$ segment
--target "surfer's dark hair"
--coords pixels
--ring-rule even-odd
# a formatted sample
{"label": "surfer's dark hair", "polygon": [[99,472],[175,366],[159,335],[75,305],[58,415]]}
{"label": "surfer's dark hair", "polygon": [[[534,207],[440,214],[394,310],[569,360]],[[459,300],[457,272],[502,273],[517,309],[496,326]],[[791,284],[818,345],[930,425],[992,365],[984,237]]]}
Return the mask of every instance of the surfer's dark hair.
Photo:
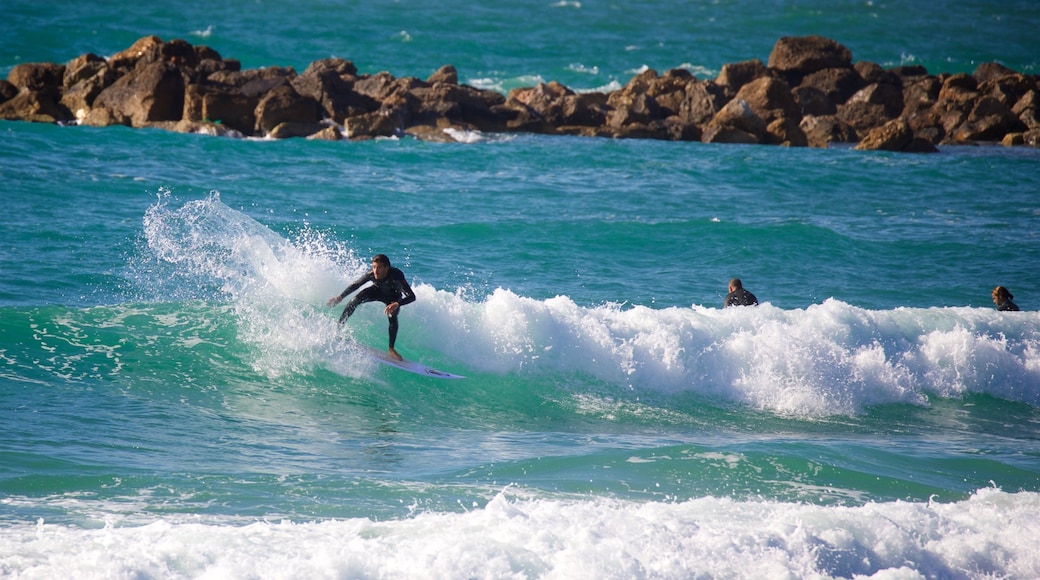
{"label": "surfer's dark hair", "polygon": [[389,258],[384,254],[377,254],[372,258],[372,262],[387,266],[391,266]]}
{"label": "surfer's dark hair", "polygon": [[737,289],[742,289],[742,281],[738,278],[735,278],[731,279],[729,284],[732,288]]}
{"label": "surfer's dark hair", "polygon": [[996,286],[992,292],[993,296],[1001,300],[1010,300],[1014,298],[1010,291],[1004,286]]}

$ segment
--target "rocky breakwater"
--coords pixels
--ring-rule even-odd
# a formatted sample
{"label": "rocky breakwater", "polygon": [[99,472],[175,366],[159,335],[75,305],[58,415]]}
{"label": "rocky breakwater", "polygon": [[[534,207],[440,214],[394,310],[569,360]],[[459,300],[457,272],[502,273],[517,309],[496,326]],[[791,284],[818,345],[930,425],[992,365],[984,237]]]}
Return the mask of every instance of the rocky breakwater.
{"label": "rocky breakwater", "polygon": [[15,66],[0,84],[0,119],[96,126],[121,125],[235,136],[365,139],[408,134],[427,140],[452,140],[450,129],[692,141],[822,147],[834,142],[855,143],[857,148],[923,152],[936,150],[936,145],[1001,142],[1006,145],[1040,145],[1040,88],[1037,76],[1021,74],[996,63],[981,64],[972,74],[930,74],[921,66],[882,67],[870,62],[853,62],[851,52],[837,41],[817,36],[780,38],[765,64],[757,59],[724,65],[716,79],[698,79],[682,68],[659,73],[649,69],[612,92],[577,92],[555,81],[511,90],[508,95],[459,84],[456,69],[448,64],[425,80],[386,73],[360,74],[353,62],[337,58],[315,61],[301,74],[283,67],[242,70],[238,60],[222,58],[213,48],[148,35],[109,59],[86,53],[65,64],[28,63]]}

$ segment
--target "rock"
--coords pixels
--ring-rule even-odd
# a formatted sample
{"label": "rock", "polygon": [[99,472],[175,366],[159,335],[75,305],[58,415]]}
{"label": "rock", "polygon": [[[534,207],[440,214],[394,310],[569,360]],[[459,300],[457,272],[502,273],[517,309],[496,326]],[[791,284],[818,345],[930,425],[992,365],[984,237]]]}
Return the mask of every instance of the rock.
{"label": "rock", "polygon": [[267,137],[274,139],[281,139],[290,138],[309,137],[318,133],[325,129],[327,126],[317,122],[304,122],[289,121],[280,123],[268,132]]}
{"label": "rock", "polygon": [[320,104],[325,116],[338,123],[351,116],[380,109],[380,104],[372,98],[355,92],[354,87],[357,69],[352,62],[341,59],[325,59],[313,63],[300,75],[291,80],[291,84],[299,95],[312,98]]}
{"label": "rock", "polygon": [[275,88],[261,98],[255,110],[256,120],[255,130],[257,134],[267,134],[280,124],[288,122],[303,123],[318,123],[322,118],[320,105],[314,98],[300,95],[289,85],[284,85]]}
{"label": "rock", "polygon": [[755,113],[747,102],[739,99],[734,99],[724,106],[710,122],[703,132],[702,140],[706,142],[719,143],[763,143],[767,125],[765,121]]}
{"label": "rock", "polygon": [[734,99],[744,101],[757,116],[768,123],[780,118],[788,118],[793,120],[796,127],[801,118],[800,107],[792,95],[789,87],[784,81],[770,77],[761,77],[741,87]]}
{"label": "rock", "polygon": [[398,127],[391,115],[384,111],[377,111],[352,117],[346,120],[345,127],[348,138],[352,140],[364,140],[379,137],[391,137],[397,134]]}
{"label": "rock", "polygon": [[450,65],[445,65],[436,71],[425,81],[431,85],[439,83],[444,83],[454,85],[458,85],[458,73],[454,66]]}
{"label": "rock", "polygon": [[852,53],[843,45],[833,40],[819,36],[805,36],[803,37],[782,37],[776,42],[767,62],[768,68],[776,71],[787,80],[791,86],[797,86],[805,76],[829,68],[852,68]]}
{"label": "rock", "polygon": [[835,115],[810,116],[804,116],[799,126],[805,136],[808,146],[816,148],[827,148],[831,142],[850,143],[858,140],[858,135],[854,129]]}
{"label": "rock", "polygon": [[307,137],[305,137],[309,140],[334,141],[342,140],[345,137],[339,127],[332,125],[334,126],[327,126],[315,133]]}
{"label": "rock", "polygon": [[684,98],[679,110],[678,115],[685,124],[704,125],[710,121],[728,101],[725,97],[724,89],[711,80],[703,82],[694,82],[687,85]]}
{"label": "rock", "polygon": [[895,119],[881,126],[870,130],[862,140],[855,146],[855,150],[871,150],[902,151],[911,144],[914,138],[913,132],[904,119]]}
{"label": "rock", "polygon": [[966,74],[961,73],[950,76],[945,79],[939,93],[938,100],[943,102],[959,104],[970,103],[978,98],[978,84],[975,78]]}
{"label": "rock", "polygon": [[769,72],[765,65],[758,59],[734,63],[724,64],[714,83],[721,88],[723,93],[731,98],[746,84],[763,76],[767,76]]}
{"label": "rock", "polygon": [[130,47],[113,55],[109,60],[109,65],[114,69],[124,68],[129,69],[134,67],[139,59],[151,48],[158,45],[161,45],[163,41],[158,36],[150,35],[139,39]]}
{"label": "rock", "polygon": [[0,80],[0,104],[11,99],[19,93],[19,89],[7,80]]}
{"label": "rock", "polygon": [[833,101],[826,96],[822,91],[812,86],[806,86],[803,84],[792,91],[792,95],[799,108],[799,112],[803,117],[807,115],[818,116],[833,115],[838,111]]}
{"label": "rock", "polygon": [[916,80],[908,84],[904,83],[903,94],[904,109],[901,114],[902,117],[910,118],[918,113],[929,109],[934,106],[937,101],[942,84],[936,77],[918,77]]}
{"label": "rock", "polygon": [[766,126],[765,143],[790,147],[804,147],[808,146],[808,138],[804,131],[800,128],[800,122],[801,116],[798,121],[791,117],[781,117],[775,119]]}
{"label": "rock", "polygon": [[1025,132],[1028,128],[1015,114],[996,98],[990,97],[983,97],[977,103],[969,115],[966,122],[954,131],[952,137],[954,141],[964,143],[982,141],[1000,141],[1007,133]]}
{"label": "rock", "polygon": [[0,104],[0,120],[15,120],[44,123],[54,123],[68,121],[73,119],[71,112],[66,108],[57,103],[51,94],[45,91],[35,91],[23,90],[12,98]]}
{"label": "rock", "polygon": [[24,63],[14,66],[9,72],[7,80],[21,91],[30,91],[44,93],[53,96],[55,100],[59,99],[63,86],[63,79],[66,66],[52,63]]}
{"label": "rock", "polygon": [[216,123],[245,135],[253,135],[256,127],[256,110],[260,98],[248,96],[220,85],[191,85],[186,89],[183,119],[195,121],[206,121]]}
{"label": "rock", "polygon": [[1030,129],[1040,128],[1040,92],[1034,90],[1027,93],[1013,106],[1012,111]]}
{"label": "rock", "polygon": [[799,87],[811,87],[817,89],[824,94],[829,101],[835,105],[843,104],[853,95],[867,84],[855,69],[847,68],[827,68],[812,73],[804,77]]}
{"label": "rock", "polygon": [[1016,74],[1016,72],[997,62],[988,62],[978,65],[972,75],[980,85],[981,84],[1004,77],[1009,75]]}
{"label": "rock", "polygon": [[864,132],[876,127],[880,127],[900,115],[904,107],[901,89],[890,84],[872,84],[857,92],[845,104],[838,106],[838,116],[859,132]]}
{"label": "rock", "polygon": [[861,61],[854,64],[854,69],[858,75],[862,78],[865,85],[876,84],[887,84],[902,88],[902,79],[899,75],[884,69],[878,64],[867,61]]}
{"label": "rock", "polygon": [[[185,90],[184,80],[178,68],[172,64],[161,62],[154,62],[134,69],[103,90],[95,99],[92,110],[82,119],[83,123],[93,125],[106,124],[121,124],[136,127],[145,127],[155,122],[180,120],[183,114]],[[94,113],[100,109],[106,113]]]}
{"label": "rock", "polygon": [[511,90],[506,100],[506,105],[527,109],[541,124],[550,125],[560,125],[564,117],[563,99],[567,96],[574,95],[574,91],[555,81],[548,83],[540,83],[534,87],[526,88],[519,88]]}

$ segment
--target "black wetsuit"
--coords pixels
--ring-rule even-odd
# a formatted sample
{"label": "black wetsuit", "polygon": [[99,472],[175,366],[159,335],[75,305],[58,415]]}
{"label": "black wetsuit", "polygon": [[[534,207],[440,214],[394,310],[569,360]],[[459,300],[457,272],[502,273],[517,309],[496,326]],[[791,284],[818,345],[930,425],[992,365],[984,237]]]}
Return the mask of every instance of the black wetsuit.
{"label": "black wetsuit", "polygon": [[[339,319],[339,323],[343,324],[352,314],[358,305],[367,302],[378,301],[388,305],[397,301],[400,307],[414,302],[416,298],[403,273],[399,268],[391,267],[384,278],[376,280],[371,270],[349,285],[340,296],[345,297],[370,281],[373,285],[364,289],[348,302]],[[398,311],[388,316],[389,322],[389,347],[394,348],[398,331]]]}
{"label": "black wetsuit", "polygon": [[1020,311],[1019,307],[1009,299],[1008,299],[996,305],[996,309],[999,311]]}
{"label": "black wetsuit", "polygon": [[724,302],[724,307],[735,306],[745,306],[758,305],[758,301],[754,294],[741,287],[726,295]]}

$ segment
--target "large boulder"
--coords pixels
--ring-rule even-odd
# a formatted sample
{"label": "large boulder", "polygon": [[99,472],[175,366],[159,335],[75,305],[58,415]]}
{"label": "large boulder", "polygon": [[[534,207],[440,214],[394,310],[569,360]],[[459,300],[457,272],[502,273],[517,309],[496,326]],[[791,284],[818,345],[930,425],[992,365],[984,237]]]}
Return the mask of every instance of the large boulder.
{"label": "large boulder", "polygon": [[684,99],[677,114],[684,123],[698,125],[706,125],[728,101],[725,95],[725,90],[713,81],[706,81],[702,82],[691,82],[686,87]]}
{"label": "large boulder", "polygon": [[256,110],[260,99],[220,85],[191,85],[186,88],[183,118],[187,120],[216,123],[247,136],[254,134],[256,123]]}
{"label": "large boulder", "polygon": [[747,102],[740,99],[733,99],[720,110],[703,131],[702,141],[713,143],[734,143],[757,144],[764,142],[768,123],[758,116]]}
{"label": "large boulder", "polygon": [[769,74],[767,67],[758,59],[754,59],[735,63],[724,64],[719,74],[713,82],[717,85],[728,98],[732,98],[742,87],[752,81]]}
{"label": "large boulder", "polygon": [[789,86],[784,81],[770,77],[760,77],[742,87],[735,97],[735,100],[744,100],[754,113],[760,118],[768,123],[779,118],[788,118],[794,120],[796,125],[801,117],[800,107],[793,97]]}
{"label": "large boulder", "polygon": [[290,85],[282,85],[270,91],[261,98],[255,110],[256,122],[255,129],[257,134],[265,135],[271,131],[280,124],[288,122],[303,123],[318,123],[322,118],[321,106],[313,97],[300,96]]}
{"label": "large boulder", "polygon": [[95,125],[121,124],[136,127],[145,127],[156,122],[181,120],[184,108],[185,82],[179,68],[172,64],[164,62],[152,62],[135,68],[105,89],[98,95],[90,112],[81,120],[84,124]]}
{"label": "large boulder", "polygon": [[861,133],[883,125],[899,116],[904,108],[902,92],[900,88],[887,83],[869,85],[855,94],[844,104],[838,106],[838,116]]}
{"label": "large boulder", "polygon": [[767,62],[768,67],[782,76],[792,86],[797,86],[805,76],[829,68],[852,68],[852,53],[845,46],[831,39],[819,36],[805,36],[803,37],[782,37],[776,42]]}
{"label": "large boulder", "polygon": [[806,137],[807,146],[817,148],[827,148],[830,143],[849,143],[858,141],[858,135],[854,129],[835,115],[823,115],[819,116],[807,115],[802,118],[800,128]]}
{"label": "large boulder", "polygon": [[879,127],[871,129],[861,141],[854,148],[858,150],[872,150],[901,151],[908,147],[914,138],[913,131],[904,119],[895,119]]}
{"label": "large boulder", "polygon": [[803,78],[799,87],[812,87],[823,93],[829,101],[836,105],[844,104],[848,99],[867,84],[856,70],[847,68],[827,68],[808,74]]}
{"label": "large boulder", "polygon": [[952,137],[955,142],[1001,141],[1008,133],[1019,133],[1027,131],[1028,127],[1007,107],[999,100],[993,97],[981,97],[969,115],[966,122],[954,131]]}
{"label": "large boulder", "polygon": [[379,103],[370,97],[354,92],[354,84],[357,79],[357,70],[352,62],[337,58],[332,58],[312,62],[305,71],[290,82],[299,95],[313,98],[320,104],[326,117],[338,123],[351,116],[376,110],[380,107]]}
{"label": "large boulder", "polygon": [[1013,113],[1018,116],[1029,129],[1035,129],[1040,128],[1040,91],[1033,90],[1022,96],[1012,109]]}

